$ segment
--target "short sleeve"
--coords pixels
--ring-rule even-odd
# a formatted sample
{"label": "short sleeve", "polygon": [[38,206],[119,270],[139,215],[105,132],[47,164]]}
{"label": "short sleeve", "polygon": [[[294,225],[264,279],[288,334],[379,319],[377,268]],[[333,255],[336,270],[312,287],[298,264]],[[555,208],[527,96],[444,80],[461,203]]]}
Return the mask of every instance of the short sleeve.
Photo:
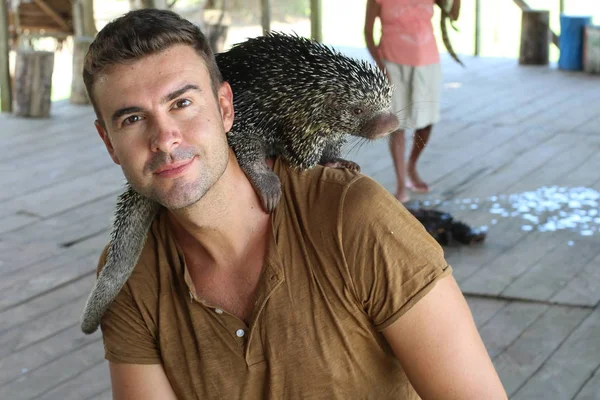
{"label": "short sleeve", "polygon": [[357,300],[372,321],[376,329],[380,331],[388,327],[431,290],[438,280],[453,271],[446,261],[441,247],[410,212],[384,188],[369,177],[363,176],[349,185],[344,196],[340,214],[340,236],[349,274]]}
{"label": "short sleeve", "polygon": [[[101,321],[101,329],[105,352],[105,358],[109,361],[117,363],[146,364],[157,364],[162,362],[156,339],[150,331],[144,319],[141,311],[131,292],[131,286],[126,283],[105,313]],[[106,247],[99,259],[98,274],[105,262],[106,252]]]}

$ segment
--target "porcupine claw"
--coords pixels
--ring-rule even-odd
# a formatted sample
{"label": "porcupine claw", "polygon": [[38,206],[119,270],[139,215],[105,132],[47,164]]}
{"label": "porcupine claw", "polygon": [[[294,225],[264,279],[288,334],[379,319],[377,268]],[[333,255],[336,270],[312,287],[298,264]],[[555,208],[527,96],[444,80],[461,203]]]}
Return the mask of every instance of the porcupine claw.
{"label": "porcupine claw", "polygon": [[335,168],[346,168],[354,171],[359,172],[361,171],[361,167],[356,163],[352,161],[339,158],[338,158],[331,160],[324,163],[323,165],[328,167]]}
{"label": "porcupine claw", "polygon": [[251,182],[256,185],[256,190],[261,200],[263,208],[269,213],[273,211],[279,202],[282,194],[280,182],[276,174],[272,173],[267,173],[263,174],[260,174],[258,178]]}

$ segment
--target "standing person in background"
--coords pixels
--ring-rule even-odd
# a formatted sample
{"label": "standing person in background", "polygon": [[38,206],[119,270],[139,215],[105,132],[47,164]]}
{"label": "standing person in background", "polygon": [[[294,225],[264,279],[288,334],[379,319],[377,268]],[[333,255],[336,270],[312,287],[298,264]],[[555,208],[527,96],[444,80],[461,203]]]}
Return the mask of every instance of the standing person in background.
{"label": "standing person in background", "polygon": [[[386,74],[395,87],[395,91],[393,103],[395,110],[406,110],[406,125],[416,129],[412,148],[408,161],[405,166],[405,141],[404,130],[398,130],[390,135],[390,147],[397,178],[396,198],[404,203],[410,200],[407,188],[417,193],[428,193],[429,186],[421,179],[417,171],[417,160],[428,141],[434,124],[440,120],[440,107],[439,103],[442,79],[440,58],[431,20],[434,13],[434,2],[447,10],[452,20],[458,19],[461,0],[367,0],[367,5],[364,31],[367,48],[377,64]],[[381,22],[382,33],[379,45],[375,45],[373,33],[374,22],[378,16]]]}

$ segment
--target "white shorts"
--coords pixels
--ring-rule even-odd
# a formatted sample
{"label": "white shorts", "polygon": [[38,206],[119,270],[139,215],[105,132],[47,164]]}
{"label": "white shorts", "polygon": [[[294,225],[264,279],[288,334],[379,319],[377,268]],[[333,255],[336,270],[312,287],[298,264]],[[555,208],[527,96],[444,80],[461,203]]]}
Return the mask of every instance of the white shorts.
{"label": "white shorts", "polygon": [[392,106],[394,111],[398,117],[403,128],[418,129],[437,123],[440,119],[440,97],[442,81],[442,73],[440,63],[414,67],[410,66],[397,64],[384,60],[387,72],[394,87]]}

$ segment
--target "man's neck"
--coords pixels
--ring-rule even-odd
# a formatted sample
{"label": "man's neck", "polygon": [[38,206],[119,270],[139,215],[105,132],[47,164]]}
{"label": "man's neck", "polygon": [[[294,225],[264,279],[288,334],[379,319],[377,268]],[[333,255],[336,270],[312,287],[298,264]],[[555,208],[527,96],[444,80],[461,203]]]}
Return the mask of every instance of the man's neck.
{"label": "man's neck", "polygon": [[183,249],[187,256],[202,260],[202,264],[212,269],[222,269],[237,268],[244,265],[247,259],[256,256],[255,251],[261,252],[267,242],[268,234],[271,228],[270,215],[263,210],[257,195],[245,174],[240,168],[234,156],[231,152],[228,165],[223,175],[215,185],[202,199],[192,206],[180,211],[169,211],[169,218],[178,243]]}

